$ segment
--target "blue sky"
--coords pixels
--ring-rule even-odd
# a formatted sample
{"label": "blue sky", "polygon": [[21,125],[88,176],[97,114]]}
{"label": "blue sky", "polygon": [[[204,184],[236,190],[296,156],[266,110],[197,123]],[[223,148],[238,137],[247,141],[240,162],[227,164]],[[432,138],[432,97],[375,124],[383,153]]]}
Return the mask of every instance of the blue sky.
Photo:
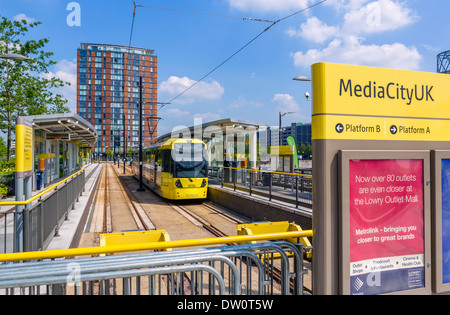
{"label": "blue sky", "polygon": [[[201,117],[204,122],[224,118],[236,118],[264,123],[274,126],[278,126],[278,111],[296,112],[283,118],[283,126],[293,122],[311,122],[311,104],[303,95],[311,90],[310,83],[292,81],[293,77],[300,75],[311,76],[311,64],[321,61],[436,72],[436,54],[450,48],[450,44],[443,33],[450,28],[448,16],[450,0],[328,0],[320,5],[279,22],[233,58],[192,89],[161,110],[158,115],[163,118],[159,126],[159,134],[168,133],[177,125],[193,126],[195,117]],[[158,59],[159,102],[169,101],[232,55],[271,24],[262,22],[141,7],[137,7],[132,46],[155,49]],[[103,43],[128,45],[132,20],[133,6],[132,0],[79,0],[81,26],[69,26],[67,22],[69,0],[1,0],[0,14],[11,19],[25,18],[34,21],[43,21],[42,25],[31,31],[28,36],[35,39],[47,37],[51,40],[46,49],[54,52],[54,59],[60,63],[50,70],[56,76],[73,83],[62,91],[69,100],[69,105],[75,109],[76,81],[76,51],[81,42]],[[250,17],[276,21],[320,1],[317,0],[134,0],[140,5],[217,14],[238,17]]]}

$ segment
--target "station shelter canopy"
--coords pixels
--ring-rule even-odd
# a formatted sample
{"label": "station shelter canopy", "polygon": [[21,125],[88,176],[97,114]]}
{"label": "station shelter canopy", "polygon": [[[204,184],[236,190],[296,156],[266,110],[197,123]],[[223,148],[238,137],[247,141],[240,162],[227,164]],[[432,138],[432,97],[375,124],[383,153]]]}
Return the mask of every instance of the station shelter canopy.
{"label": "station shelter canopy", "polygon": [[[207,129],[213,127],[218,127],[225,135],[227,128],[233,128],[236,130],[244,130],[247,128],[252,127],[258,129],[262,127],[267,128],[268,125],[264,123],[254,122],[231,118],[227,118],[205,123],[198,125],[191,126],[185,128],[190,130],[192,137],[196,137],[195,133],[197,128],[201,128],[202,136],[203,141],[207,141],[211,136],[203,131]],[[172,137],[177,134],[177,129],[171,132],[159,137],[156,142],[162,142],[166,141]],[[178,130],[183,131],[183,128]]]}
{"label": "station shelter canopy", "polygon": [[[34,137],[32,153],[32,165],[27,170],[33,173],[33,188],[38,190],[55,182],[59,179],[69,175],[80,169],[91,160],[90,148],[94,146],[98,137],[98,133],[91,124],[81,117],[73,113],[65,114],[40,115],[20,117],[30,124],[33,130]],[[36,175],[40,172],[40,176]]]}
{"label": "station shelter canopy", "polygon": [[[171,138],[180,138],[191,137],[204,140],[208,147],[209,166],[219,166],[224,165],[224,161],[232,161],[234,166],[238,166],[239,163],[245,160],[249,160],[252,167],[256,166],[257,154],[257,143],[258,131],[267,129],[268,125],[264,123],[254,122],[231,118],[227,118],[205,123],[202,123],[201,119],[194,119],[194,126],[186,127],[177,126],[173,131],[157,138],[157,143],[164,142]],[[249,149],[247,153],[245,148],[247,143]]]}
{"label": "station shelter canopy", "polygon": [[32,123],[34,129],[40,129],[54,135],[69,135],[69,141],[79,141],[80,144],[84,146],[93,146],[96,142],[99,134],[91,124],[81,117],[73,113],[69,113],[67,114],[39,115],[23,117]]}

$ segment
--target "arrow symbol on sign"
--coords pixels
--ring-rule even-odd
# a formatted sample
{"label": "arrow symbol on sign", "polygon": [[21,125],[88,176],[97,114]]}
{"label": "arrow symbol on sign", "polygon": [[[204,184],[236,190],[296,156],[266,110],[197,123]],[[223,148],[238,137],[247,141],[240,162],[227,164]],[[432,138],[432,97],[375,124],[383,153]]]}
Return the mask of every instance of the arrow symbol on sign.
{"label": "arrow symbol on sign", "polygon": [[344,129],[344,126],[343,125],[339,123],[339,124],[336,125],[335,129],[338,133],[342,133]]}
{"label": "arrow symbol on sign", "polygon": [[390,132],[395,135],[396,134],[398,129],[397,128],[394,124],[392,127],[391,125]]}

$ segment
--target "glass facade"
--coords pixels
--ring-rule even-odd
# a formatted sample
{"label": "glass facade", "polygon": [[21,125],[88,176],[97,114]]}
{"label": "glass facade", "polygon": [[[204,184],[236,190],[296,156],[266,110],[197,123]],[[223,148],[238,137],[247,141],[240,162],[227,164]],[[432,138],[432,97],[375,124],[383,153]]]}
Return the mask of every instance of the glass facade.
{"label": "glass facade", "polygon": [[293,123],[291,126],[292,131],[292,135],[298,147],[302,145],[309,146],[307,145],[312,145],[312,125],[309,123],[305,124],[297,123]]}
{"label": "glass facade", "polygon": [[[294,139],[298,148],[302,145],[306,147],[312,145],[312,126],[310,122],[305,124],[301,123],[292,123],[291,126],[283,127],[281,133],[281,145],[288,145],[287,140],[287,136],[292,136]],[[278,136],[279,128],[267,128],[267,146],[278,146]]]}
{"label": "glass facade", "polygon": [[153,125],[153,139],[156,139],[157,95],[157,57],[151,49],[103,44],[90,44],[82,43],[77,52],[77,114],[84,118],[95,127],[99,135],[98,141],[93,149],[93,153],[100,153],[102,157],[110,150],[116,154],[128,151],[130,147],[138,146],[139,142],[139,81],[141,76],[143,84],[142,90],[143,102],[143,146],[150,145],[150,126]]}

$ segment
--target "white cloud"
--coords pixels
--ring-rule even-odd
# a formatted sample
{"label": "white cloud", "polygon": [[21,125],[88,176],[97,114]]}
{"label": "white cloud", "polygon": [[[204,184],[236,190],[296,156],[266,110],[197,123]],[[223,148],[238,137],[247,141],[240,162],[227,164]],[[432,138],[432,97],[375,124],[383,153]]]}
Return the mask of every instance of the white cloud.
{"label": "white cloud", "polygon": [[301,109],[300,106],[294,98],[294,97],[289,94],[283,94],[279,93],[281,94],[275,94],[272,100],[275,104],[276,102],[278,111],[293,113],[286,116],[286,120],[289,116],[289,121],[307,121],[308,118],[303,114]]}
{"label": "white cloud", "polygon": [[410,70],[418,70],[420,67],[420,62],[422,57],[415,47],[408,47],[403,44],[399,43],[379,45],[366,45],[362,43],[362,39],[351,37],[346,39],[335,39],[325,48],[321,50],[315,49],[308,50],[306,53],[300,52],[293,54],[294,63],[296,66],[307,67],[318,62],[332,62],[381,67],[394,68],[398,68]]}
{"label": "white cloud", "polygon": [[[179,103],[193,103],[200,100],[213,100],[220,99],[224,93],[224,89],[216,80],[211,80],[206,82],[202,81],[197,84],[189,90],[176,101]],[[159,89],[159,91],[163,93],[167,93],[174,97],[183,92],[197,82],[187,77],[181,77],[171,76],[168,80],[161,83]]]}
{"label": "white cloud", "polygon": [[57,63],[54,67],[54,72],[49,72],[41,75],[41,77],[49,79],[53,77],[58,78],[65,82],[69,82],[70,86],[67,85],[52,92],[63,95],[64,98],[68,100],[67,106],[71,109],[72,112],[76,113],[76,96],[77,82],[76,78],[77,66],[76,61],[70,61],[63,59]]}
{"label": "white cloud", "polygon": [[339,27],[329,26],[315,17],[309,17],[306,23],[301,24],[300,30],[289,29],[285,32],[290,36],[293,37],[300,37],[312,42],[318,43],[322,43],[331,38],[337,35],[339,31]]}
{"label": "white cloud", "polygon": [[370,0],[329,0],[323,4],[334,7],[337,10],[356,10],[360,8],[366,3],[370,1],[373,2]]}
{"label": "white cloud", "polygon": [[24,20],[28,23],[27,24],[34,22],[36,20],[33,18],[27,17],[25,14],[21,13],[17,15],[12,18],[16,21],[20,21]]}
{"label": "white cloud", "polygon": [[174,118],[187,117],[190,113],[186,111],[182,111],[181,109],[177,108],[170,108],[166,110],[167,117],[168,116]]}
{"label": "white cloud", "polygon": [[202,113],[196,114],[195,113],[194,118],[202,118],[202,121],[205,122],[217,120],[221,118],[221,115],[213,113],[207,112],[209,113]]}
{"label": "white cloud", "polygon": [[306,23],[302,24],[299,31],[288,31],[288,35],[295,35],[314,43],[324,43],[330,41],[326,47],[311,49],[305,52],[299,51],[291,54],[295,65],[303,67],[310,67],[312,63],[323,62],[334,62],[360,65],[418,70],[422,57],[414,45],[409,47],[402,43],[368,44],[366,37],[371,34],[392,31],[414,23],[418,18],[405,2],[394,0],[381,0],[369,2],[369,0],[332,0],[326,3],[345,14],[342,23],[335,26],[330,26],[314,17],[309,18]]}
{"label": "white cloud", "polygon": [[303,9],[307,7],[311,0],[227,0],[232,8],[237,9],[242,11],[259,12],[266,12],[270,13],[275,11],[276,12],[284,12]]}
{"label": "white cloud", "polygon": [[379,33],[392,30],[395,30],[408,25],[417,20],[417,17],[413,14],[412,10],[407,7],[405,3],[396,2],[392,0],[380,0],[378,1],[372,2],[358,9],[351,10],[345,14],[343,30],[344,33],[358,33],[360,34]]}
{"label": "white cloud", "polygon": [[273,102],[278,103],[279,107],[280,110],[288,112],[295,112],[299,110],[299,106],[297,102],[295,101],[294,97],[288,94],[275,94],[272,100]]}
{"label": "white cloud", "polygon": [[263,104],[259,102],[249,100],[244,97],[246,96],[240,95],[237,100],[233,101],[230,105],[230,108],[249,108],[247,107],[257,108],[262,107]]}

